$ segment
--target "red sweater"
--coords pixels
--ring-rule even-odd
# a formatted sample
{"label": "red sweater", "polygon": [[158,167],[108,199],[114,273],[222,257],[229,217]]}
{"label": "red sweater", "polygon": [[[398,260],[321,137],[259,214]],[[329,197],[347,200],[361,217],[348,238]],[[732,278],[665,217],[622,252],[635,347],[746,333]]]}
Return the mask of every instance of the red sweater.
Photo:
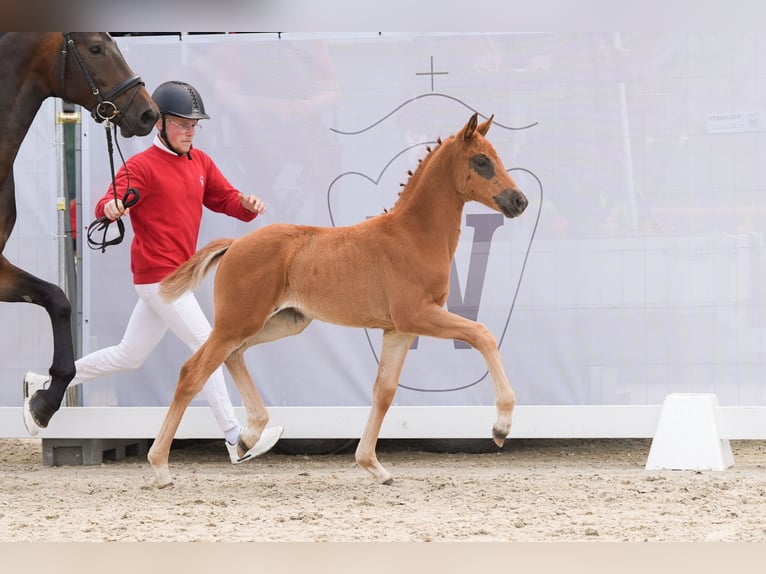
{"label": "red sweater", "polygon": [[[129,176],[129,186],[138,190],[140,200],[128,211],[134,235],[131,247],[131,268],[135,284],[157,283],[176,269],[196,251],[203,205],[212,211],[226,214],[243,221],[252,221],[257,215],[245,209],[239,201],[239,191],[231,185],[207,154],[195,148],[191,153],[191,161],[186,155],[180,156],[170,153],[155,140],[155,144],[130,158],[116,175],[118,197],[122,198],[128,187],[126,168]],[[104,205],[114,198],[111,183],[108,191],[98,202],[94,211],[97,218],[104,216]]]}

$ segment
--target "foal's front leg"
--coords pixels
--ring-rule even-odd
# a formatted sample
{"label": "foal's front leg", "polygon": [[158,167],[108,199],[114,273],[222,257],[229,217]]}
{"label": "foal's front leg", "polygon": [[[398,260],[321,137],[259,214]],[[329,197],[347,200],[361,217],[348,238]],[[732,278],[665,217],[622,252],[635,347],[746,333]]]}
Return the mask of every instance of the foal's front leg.
{"label": "foal's front leg", "polygon": [[414,336],[393,331],[386,331],[383,336],[383,340],[379,366],[373,389],[373,401],[368,419],[363,433],[356,450],[355,457],[357,464],[371,473],[378,483],[389,485],[393,484],[393,477],[379,462],[376,455],[376,446],[381,427],[385,416],[394,398],[403,364]]}
{"label": "foal's front leg", "polygon": [[452,313],[437,305],[431,305],[420,310],[418,314],[407,316],[407,329],[425,335],[440,338],[462,340],[479,351],[485,360],[494,390],[497,413],[497,419],[492,428],[493,441],[501,448],[510,431],[515,403],[515,394],[507,377],[501,361],[496,339],[485,325]]}

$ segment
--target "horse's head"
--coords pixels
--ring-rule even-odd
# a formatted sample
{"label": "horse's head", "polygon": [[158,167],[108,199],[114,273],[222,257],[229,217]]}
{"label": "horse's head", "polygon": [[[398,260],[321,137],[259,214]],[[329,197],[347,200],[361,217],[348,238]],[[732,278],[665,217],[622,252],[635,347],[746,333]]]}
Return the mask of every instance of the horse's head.
{"label": "horse's head", "polygon": [[[63,49],[55,51],[61,55],[53,67],[59,72],[57,96],[83,106],[91,111],[95,121],[110,120],[119,126],[124,137],[149,134],[159,115],[158,109],[145,87],[141,78],[133,73],[112,37],[107,33],[73,33],[64,34]],[[58,48],[62,47],[60,36]]]}
{"label": "horse's head", "polygon": [[455,135],[457,145],[462,158],[458,165],[457,181],[461,187],[466,200],[474,200],[502,213],[509,218],[519,216],[527,208],[528,200],[508,173],[496,152],[485,136],[492,122],[493,116],[479,125],[477,120],[478,114],[474,113],[462,130]]}

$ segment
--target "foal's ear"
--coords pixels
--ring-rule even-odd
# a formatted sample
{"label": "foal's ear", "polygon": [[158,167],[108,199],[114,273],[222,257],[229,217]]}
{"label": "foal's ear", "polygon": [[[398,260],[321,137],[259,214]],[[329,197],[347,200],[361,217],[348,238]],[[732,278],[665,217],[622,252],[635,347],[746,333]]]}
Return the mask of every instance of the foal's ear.
{"label": "foal's ear", "polygon": [[489,117],[486,121],[479,125],[477,129],[482,136],[486,136],[487,133],[492,123],[494,117],[494,113],[493,115]]}
{"label": "foal's ear", "polygon": [[474,113],[471,117],[468,122],[464,128],[463,139],[467,141],[471,139],[477,127],[477,121],[478,113]]}
{"label": "foal's ear", "polygon": [[474,113],[469,120],[464,129],[464,140],[469,140],[473,135],[476,130],[483,136],[486,136],[494,118],[494,114],[482,124],[478,125],[478,113]]}

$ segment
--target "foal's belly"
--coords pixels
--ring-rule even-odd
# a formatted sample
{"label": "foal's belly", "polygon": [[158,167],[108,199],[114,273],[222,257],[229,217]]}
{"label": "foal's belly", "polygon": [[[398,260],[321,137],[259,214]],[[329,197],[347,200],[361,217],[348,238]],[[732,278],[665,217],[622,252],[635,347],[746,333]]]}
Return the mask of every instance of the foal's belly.
{"label": "foal's belly", "polygon": [[387,329],[394,328],[386,305],[369,297],[364,293],[324,293],[318,292],[306,297],[296,298],[290,306],[295,308],[308,317],[329,323],[352,327],[376,328]]}

